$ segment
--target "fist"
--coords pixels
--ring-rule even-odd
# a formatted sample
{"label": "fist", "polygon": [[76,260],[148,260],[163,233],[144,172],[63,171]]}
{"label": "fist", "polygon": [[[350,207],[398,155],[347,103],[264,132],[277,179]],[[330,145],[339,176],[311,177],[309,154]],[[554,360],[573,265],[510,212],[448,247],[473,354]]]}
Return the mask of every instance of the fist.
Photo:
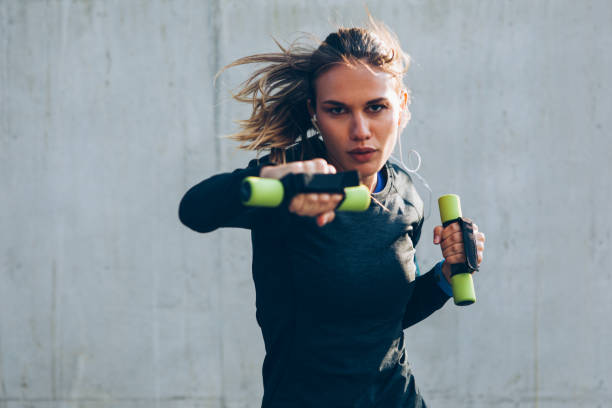
{"label": "fist", "polygon": [[[343,198],[342,194],[312,193],[296,195],[289,204],[289,211],[298,215],[316,217],[317,225],[322,226],[333,221],[335,214],[334,210]],[[336,170],[334,166],[327,163],[325,159],[318,158],[314,160],[293,162],[282,165],[274,166],[266,166],[261,169],[260,173],[260,177],[279,179],[290,173],[299,174],[299,173],[320,174],[335,174]]]}
{"label": "fist", "polygon": [[[458,223],[452,223],[446,227],[436,226],[433,232],[433,241],[435,245],[440,244],[443,256],[445,260],[442,270],[447,280],[450,282],[450,264],[464,263],[466,260],[462,234],[461,229]],[[476,239],[477,259],[478,267],[482,263],[485,241],[485,233],[479,232],[477,224],[473,224],[474,234]]]}

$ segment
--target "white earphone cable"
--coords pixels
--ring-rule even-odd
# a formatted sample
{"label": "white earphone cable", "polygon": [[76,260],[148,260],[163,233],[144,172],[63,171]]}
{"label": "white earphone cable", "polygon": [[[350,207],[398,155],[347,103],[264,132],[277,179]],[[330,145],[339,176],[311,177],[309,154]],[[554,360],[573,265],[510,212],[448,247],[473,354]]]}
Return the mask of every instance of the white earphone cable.
{"label": "white earphone cable", "polygon": [[415,176],[422,184],[428,193],[427,205],[425,205],[426,209],[426,214],[424,214],[424,219],[431,217],[432,197],[433,193],[432,190],[427,182],[418,172],[421,166],[422,160],[420,154],[415,149],[410,149],[408,154],[413,153],[417,156],[417,166],[413,169],[408,168],[403,159],[402,146],[401,139],[398,133],[399,155],[399,159],[392,155],[390,157],[396,161],[405,171]]}

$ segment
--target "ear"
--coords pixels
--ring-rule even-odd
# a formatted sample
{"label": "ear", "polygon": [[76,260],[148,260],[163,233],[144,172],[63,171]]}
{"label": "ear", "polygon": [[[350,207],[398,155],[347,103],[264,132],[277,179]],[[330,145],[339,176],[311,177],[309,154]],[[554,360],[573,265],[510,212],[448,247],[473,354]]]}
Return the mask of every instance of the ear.
{"label": "ear", "polygon": [[402,131],[408,123],[411,117],[410,111],[409,111],[408,107],[410,103],[410,97],[408,92],[404,87],[400,91],[400,116],[398,125]]}
{"label": "ear", "polygon": [[408,108],[408,103],[409,105],[408,98],[409,98],[408,91],[404,88],[403,87],[400,91],[400,103],[402,110],[404,110]]}
{"label": "ear", "polygon": [[310,118],[311,116],[312,118],[315,113],[315,110],[312,103],[311,99],[308,99],[307,102],[307,107],[309,114]]}

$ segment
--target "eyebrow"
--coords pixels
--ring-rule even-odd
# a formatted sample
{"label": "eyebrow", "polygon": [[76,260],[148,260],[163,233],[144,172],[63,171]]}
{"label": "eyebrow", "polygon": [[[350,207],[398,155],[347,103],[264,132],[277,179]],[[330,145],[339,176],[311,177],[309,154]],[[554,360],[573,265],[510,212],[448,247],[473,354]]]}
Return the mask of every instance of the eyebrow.
{"label": "eyebrow", "polygon": [[[381,98],[376,98],[368,101],[367,100],[366,105],[388,101],[386,97],[379,97]],[[341,102],[333,100],[327,100],[322,102],[322,104],[328,104],[341,106],[345,106],[345,104]]]}

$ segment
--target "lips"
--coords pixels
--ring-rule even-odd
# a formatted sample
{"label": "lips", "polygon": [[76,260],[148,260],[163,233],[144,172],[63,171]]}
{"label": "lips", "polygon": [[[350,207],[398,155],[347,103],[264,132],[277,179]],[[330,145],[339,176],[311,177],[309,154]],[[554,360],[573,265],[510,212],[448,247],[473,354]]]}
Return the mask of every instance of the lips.
{"label": "lips", "polygon": [[378,150],[370,147],[359,147],[348,151],[349,155],[355,160],[359,162],[365,162],[369,161],[374,154],[374,153]]}

